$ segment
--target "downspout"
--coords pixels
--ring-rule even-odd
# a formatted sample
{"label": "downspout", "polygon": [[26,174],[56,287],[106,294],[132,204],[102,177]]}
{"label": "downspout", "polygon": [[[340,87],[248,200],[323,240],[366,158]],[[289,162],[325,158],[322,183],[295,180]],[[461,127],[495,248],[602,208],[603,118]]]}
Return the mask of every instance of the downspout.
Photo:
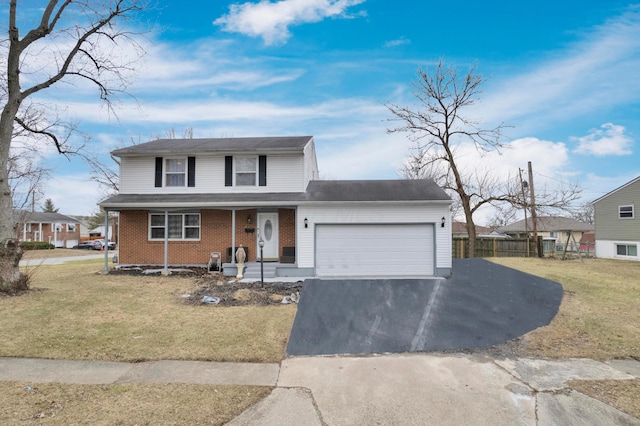
{"label": "downspout", "polygon": [[105,237],[104,242],[105,240],[104,249],[104,268],[103,272],[104,274],[108,274],[109,273],[108,264],[108,245],[109,241],[108,222],[108,209],[105,208]]}

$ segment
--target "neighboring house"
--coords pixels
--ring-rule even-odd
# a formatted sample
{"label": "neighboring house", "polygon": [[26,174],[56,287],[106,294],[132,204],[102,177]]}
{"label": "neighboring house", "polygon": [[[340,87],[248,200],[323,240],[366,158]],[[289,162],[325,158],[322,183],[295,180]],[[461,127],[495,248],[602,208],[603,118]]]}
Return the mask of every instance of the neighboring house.
{"label": "neighboring house", "polygon": [[596,234],[595,238],[596,252],[596,257],[635,260],[639,260],[638,251],[640,244],[640,220],[636,215],[636,206],[640,206],[640,176],[597,199],[592,202],[595,213],[595,225]]}
{"label": "neighboring house", "polygon": [[[466,223],[464,222],[452,221],[452,234],[453,238],[468,238],[468,232],[466,228]],[[480,226],[475,225],[477,238],[485,237],[493,232],[492,228]],[[487,238],[493,238],[492,236]]]}
{"label": "neighboring house", "polygon": [[450,197],[431,180],[341,181],[319,181],[313,136],[276,137],[158,140],[117,150],[111,153],[120,158],[120,193],[99,204],[108,212],[119,211],[119,264],[178,266],[207,264],[211,253],[222,253],[225,275],[236,274],[234,253],[241,244],[246,249],[248,263],[261,259],[259,241],[263,240],[262,256],[265,262],[273,262],[276,276],[356,277],[450,275],[451,268]]}
{"label": "neighboring house", "polygon": [[[594,230],[594,225],[586,223],[580,222],[572,218],[557,216],[537,217],[536,226],[537,235],[543,237],[543,253],[546,254],[564,250],[568,238],[569,241],[569,249],[578,251],[578,244],[584,233]],[[530,237],[533,231],[533,223],[531,218],[527,218],[526,223],[524,219],[502,227],[497,228],[498,232],[506,234],[514,238],[525,238]],[[573,239],[575,239],[575,245]]]}
{"label": "neighboring house", "polygon": [[19,241],[30,241],[47,242],[52,244],[56,247],[71,248],[79,243],[80,237],[80,222],[74,218],[58,213],[36,212],[32,212],[20,210],[14,211],[14,220],[16,224],[16,231]]}
{"label": "neighboring house", "polygon": [[588,231],[590,232],[585,232],[579,242],[580,244],[580,251],[593,254],[595,253],[595,231]]}

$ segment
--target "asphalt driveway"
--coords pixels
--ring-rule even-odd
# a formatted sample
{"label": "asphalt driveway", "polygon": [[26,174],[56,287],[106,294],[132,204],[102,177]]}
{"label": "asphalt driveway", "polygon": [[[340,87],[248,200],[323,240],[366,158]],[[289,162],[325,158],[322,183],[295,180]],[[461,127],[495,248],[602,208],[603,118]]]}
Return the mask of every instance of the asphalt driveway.
{"label": "asphalt driveway", "polygon": [[312,280],[305,281],[303,294],[300,301],[287,348],[288,355],[311,355],[389,353],[454,350],[488,347],[508,341],[541,326],[547,325],[556,314],[562,299],[563,289],[558,283],[488,262],[482,259],[454,259],[452,276],[446,279]]}

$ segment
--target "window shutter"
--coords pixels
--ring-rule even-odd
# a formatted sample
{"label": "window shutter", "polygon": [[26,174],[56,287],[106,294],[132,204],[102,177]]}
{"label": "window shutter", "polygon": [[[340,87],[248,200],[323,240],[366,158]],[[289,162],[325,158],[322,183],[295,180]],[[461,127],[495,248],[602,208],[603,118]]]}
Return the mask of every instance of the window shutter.
{"label": "window shutter", "polygon": [[233,182],[233,163],[232,165],[233,157],[231,156],[225,156],[225,186],[232,186]]}
{"label": "window shutter", "polygon": [[155,160],[155,187],[162,187],[163,163],[163,158],[161,157],[156,157]]}
{"label": "window shutter", "polygon": [[267,184],[267,158],[265,155],[261,155],[260,157],[259,155],[259,186],[266,186]]}
{"label": "window shutter", "polygon": [[195,187],[195,173],[196,161],[196,157],[188,157],[188,162],[187,175],[188,173],[187,182],[187,186],[190,187]]}

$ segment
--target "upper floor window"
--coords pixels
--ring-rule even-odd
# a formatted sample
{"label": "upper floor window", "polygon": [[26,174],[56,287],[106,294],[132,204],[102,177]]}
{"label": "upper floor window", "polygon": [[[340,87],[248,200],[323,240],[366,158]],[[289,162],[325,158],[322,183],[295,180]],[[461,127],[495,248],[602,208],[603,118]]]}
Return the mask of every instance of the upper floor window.
{"label": "upper floor window", "polygon": [[27,232],[31,232],[31,223],[26,223],[25,226],[25,231]]}
{"label": "upper floor window", "polygon": [[550,232],[550,238],[557,238],[558,234],[557,236],[557,232]]}
{"label": "upper floor window", "polygon": [[236,186],[256,186],[257,164],[257,157],[239,157],[241,156],[235,158],[235,180]]}
{"label": "upper floor window", "polygon": [[225,156],[225,186],[267,186],[267,157],[263,155],[257,156]]}
{"label": "upper floor window", "polygon": [[[200,214],[196,213],[185,213],[175,214],[173,213],[168,215],[168,236],[170,240],[198,240],[200,237]],[[165,231],[165,214],[150,214],[149,227],[149,239],[154,240],[160,240],[164,239]]]}
{"label": "upper floor window", "polygon": [[170,158],[156,157],[155,162],[155,187],[195,187],[195,173],[196,157],[176,158]]}
{"label": "upper floor window", "polygon": [[619,206],[619,218],[622,219],[633,219],[634,217],[634,205],[626,205],[624,206]]}
{"label": "upper floor window", "polygon": [[170,187],[184,187],[186,180],[185,176],[186,174],[186,159],[166,159],[165,186]]}
{"label": "upper floor window", "polygon": [[76,230],[76,224],[67,224],[67,232],[75,232]]}

